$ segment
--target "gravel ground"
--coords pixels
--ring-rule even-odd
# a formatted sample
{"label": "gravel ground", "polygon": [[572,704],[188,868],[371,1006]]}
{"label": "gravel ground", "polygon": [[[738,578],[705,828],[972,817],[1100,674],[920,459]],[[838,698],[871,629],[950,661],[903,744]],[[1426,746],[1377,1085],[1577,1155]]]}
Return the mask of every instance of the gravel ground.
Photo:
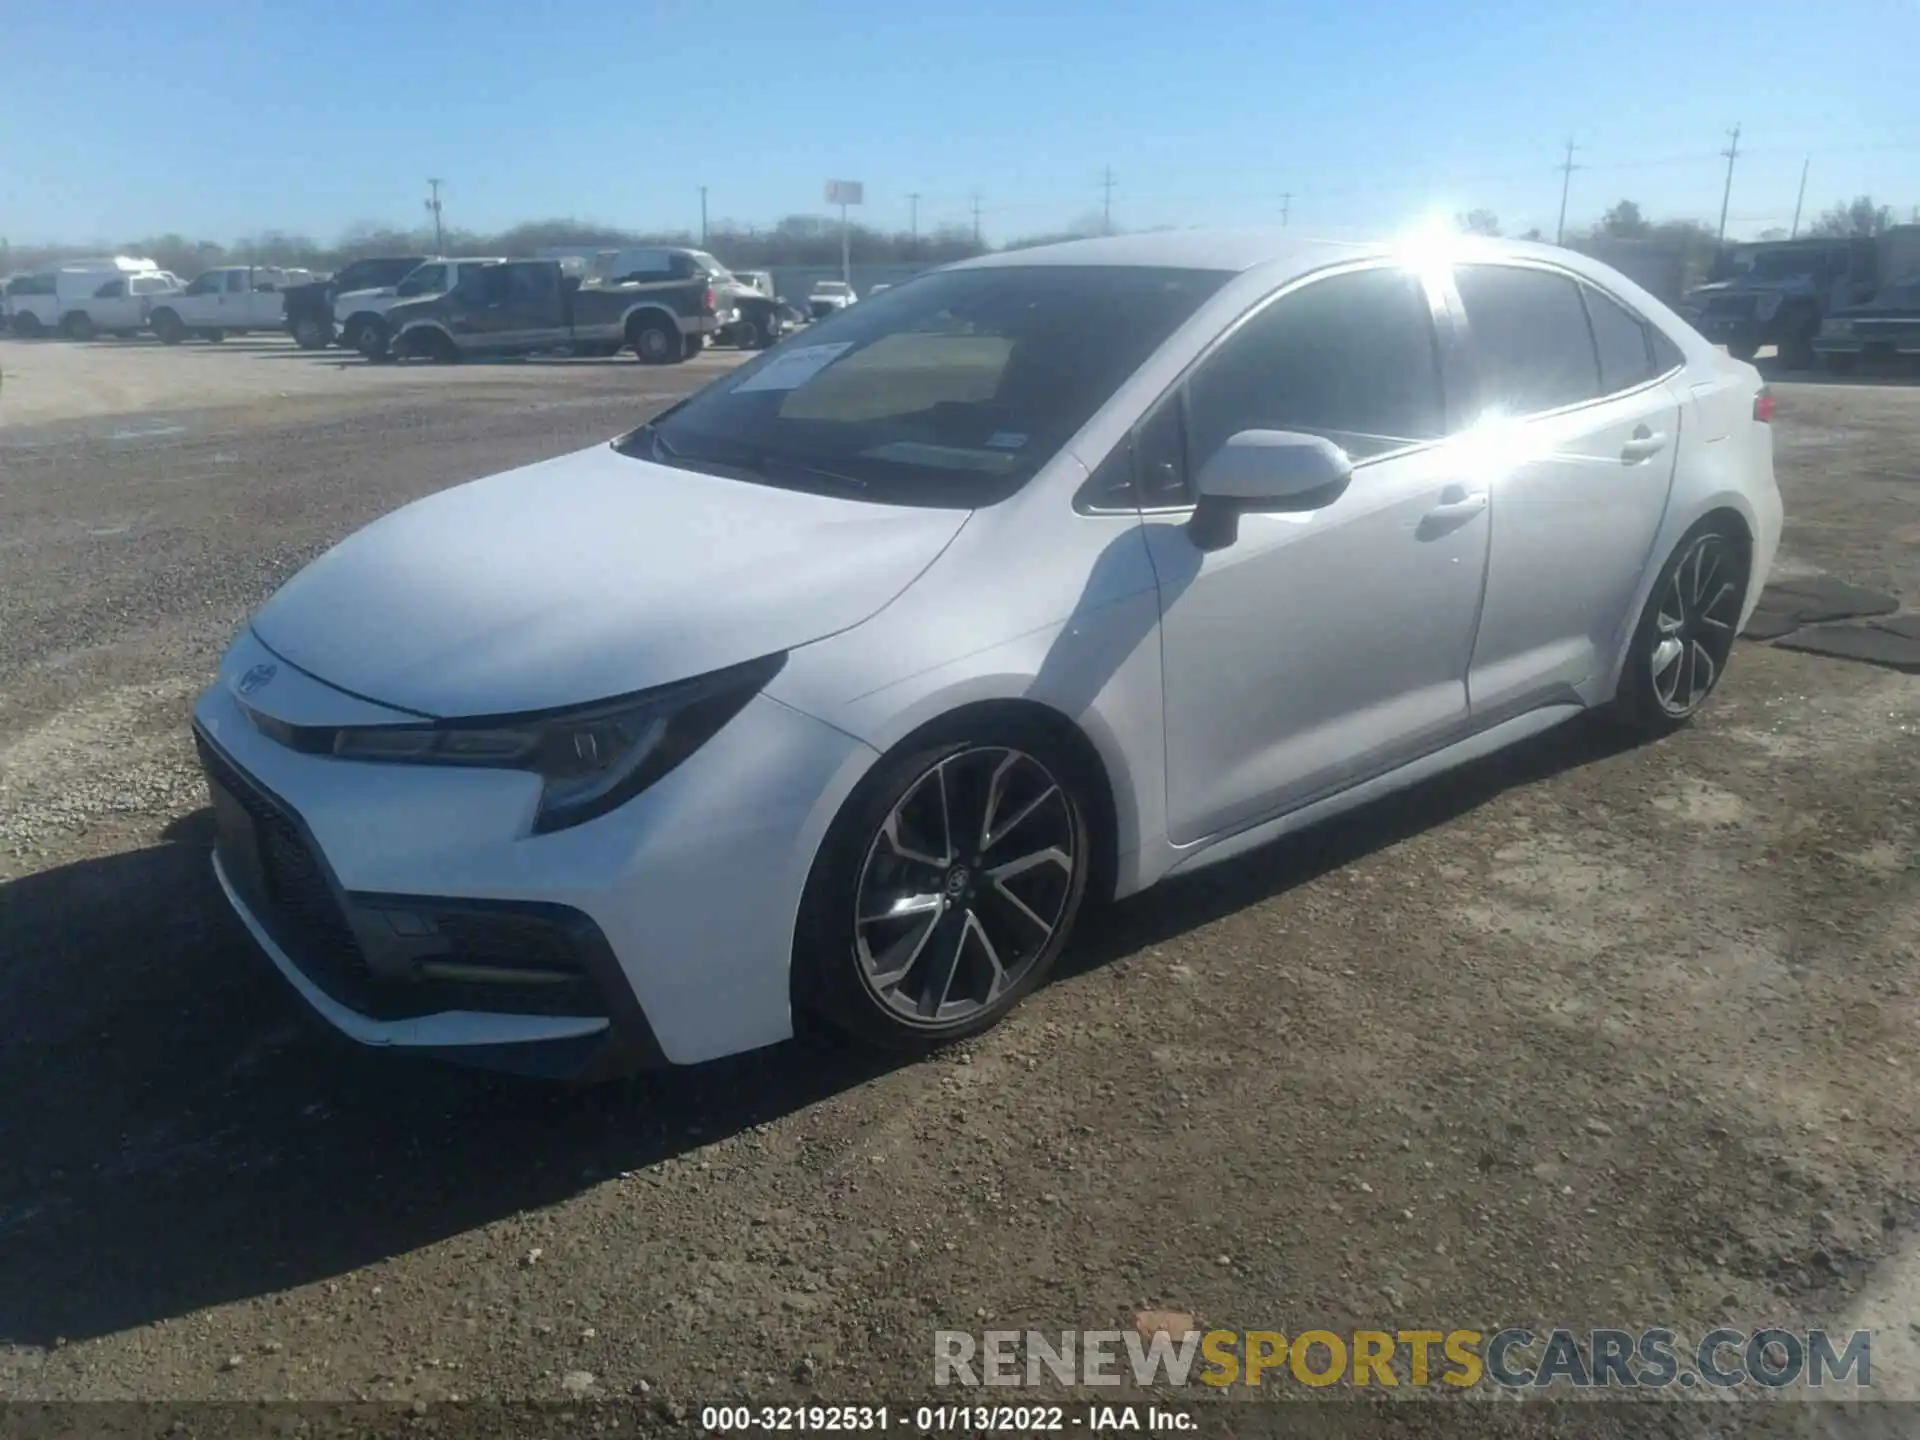
{"label": "gravel ground", "polygon": [[[26,423],[0,430],[0,1395],[18,1399],[377,1399],[645,1397],[650,1410],[732,1398],[869,1400],[927,1395],[935,1328],[1113,1328],[1154,1307],[1229,1328],[1731,1325],[1920,1320],[1901,1278],[1919,1214],[1920,679],[1744,644],[1720,696],[1688,732],[1637,749],[1579,725],[1362,814],[1113,908],[1096,919],[1057,979],[989,1037],[905,1067],[815,1042],[581,1093],[363,1053],[309,1017],[224,911],[204,861],[210,830],[184,727],[186,705],[243,615],[320,548],[411,496],[605,438],[725,361],[670,371],[615,365],[465,367],[420,385],[308,390],[280,399]],[[1789,564],[1920,598],[1920,389],[1781,384],[1778,430]],[[268,360],[228,346],[203,362],[343,375],[309,359]],[[0,345],[9,407],[26,359]]]}

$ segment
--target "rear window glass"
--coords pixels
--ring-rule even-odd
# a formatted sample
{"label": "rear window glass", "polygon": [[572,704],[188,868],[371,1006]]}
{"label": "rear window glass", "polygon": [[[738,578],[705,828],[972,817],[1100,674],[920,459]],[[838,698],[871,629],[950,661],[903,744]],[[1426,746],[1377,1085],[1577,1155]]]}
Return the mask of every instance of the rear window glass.
{"label": "rear window glass", "polygon": [[1646,326],[1634,315],[1597,289],[1587,286],[1581,289],[1586,301],[1599,363],[1602,392],[1609,394],[1632,388],[1652,378],[1654,373]]}
{"label": "rear window glass", "polygon": [[1470,265],[1456,269],[1456,283],[1465,307],[1481,384],[1481,399],[1487,408],[1507,416],[1536,413],[1588,400],[1601,393],[1598,362],[1592,336],[1575,280],[1550,271],[1508,266]]}

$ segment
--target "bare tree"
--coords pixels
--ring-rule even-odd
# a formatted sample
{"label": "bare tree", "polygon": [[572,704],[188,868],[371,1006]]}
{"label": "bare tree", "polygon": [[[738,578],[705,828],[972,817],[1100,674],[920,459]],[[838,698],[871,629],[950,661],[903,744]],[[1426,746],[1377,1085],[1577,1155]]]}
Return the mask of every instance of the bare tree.
{"label": "bare tree", "polygon": [[1807,235],[1818,237],[1871,237],[1879,235],[1893,224],[1891,207],[1876,204],[1871,196],[1861,195],[1849,202],[1836,204],[1817,216],[1807,228]]}

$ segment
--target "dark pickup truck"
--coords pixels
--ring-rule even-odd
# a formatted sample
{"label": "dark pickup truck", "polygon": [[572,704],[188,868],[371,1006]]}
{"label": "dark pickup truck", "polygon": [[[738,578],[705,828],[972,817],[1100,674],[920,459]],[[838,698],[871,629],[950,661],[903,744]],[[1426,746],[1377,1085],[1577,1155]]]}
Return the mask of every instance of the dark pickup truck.
{"label": "dark pickup truck", "polygon": [[1883,287],[1868,304],[1829,312],[1812,344],[1822,369],[1847,372],[1863,361],[1902,361],[1909,365],[1920,364],[1920,276]]}
{"label": "dark pickup truck", "polygon": [[610,356],[629,348],[643,364],[673,364],[695,355],[721,324],[715,289],[703,271],[686,278],[647,280],[626,278],[582,279],[560,260],[508,260],[474,268],[446,293],[394,306],[387,314],[393,358],[452,362],[468,356],[508,356],[554,351]]}
{"label": "dark pickup truck", "polygon": [[352,261],[324,280],[287,288],[284,292],[284,318],[286,330],[302,349],[317,350],[332,344],[336,337],[334,303],[339,295],[359,290],[393,286],[428,259],[424,256],[373,257]]}

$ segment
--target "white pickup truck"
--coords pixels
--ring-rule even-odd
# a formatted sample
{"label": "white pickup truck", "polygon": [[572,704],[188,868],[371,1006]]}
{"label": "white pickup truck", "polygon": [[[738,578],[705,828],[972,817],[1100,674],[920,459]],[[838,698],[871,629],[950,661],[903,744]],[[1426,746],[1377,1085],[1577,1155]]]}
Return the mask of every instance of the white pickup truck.
{"label": "white pickup truck", "polygon": [[384,316],[397,304],[444,294],[456,288],[463,274],[482,266],[500,263],[502,257],[464,257],[452,259],[430,259],[410,272],[396,285],[347,292],[335,297],[334,316],[342,344],[370,359],[384,358],[390,337]]}
{"label": "white pickup truck", "polygon": [[309,271],[265,267],[236,266],[210,270],[202,274],[182,291],[154,301],[148,323],[164,344],[178,344],[192,334],[210,341],[221,341],[228,333],[282,329],[284,320],[281,290],[289,284],[303,283],[311,278]]}

